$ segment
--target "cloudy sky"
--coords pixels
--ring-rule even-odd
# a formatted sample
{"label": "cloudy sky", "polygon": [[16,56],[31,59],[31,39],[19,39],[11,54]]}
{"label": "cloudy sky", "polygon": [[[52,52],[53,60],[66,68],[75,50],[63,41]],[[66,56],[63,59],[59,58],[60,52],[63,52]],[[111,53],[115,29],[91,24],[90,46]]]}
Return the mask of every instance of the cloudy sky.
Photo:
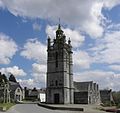
{"label": "cloudy sky", "polygon": [[74,72],[74,81],[91,81],[97,82],[100,86],[100,88],[111,88],[114,90],[120,90],[120,12],[120,0],[0,0],[0,71],[8,76],[12,72],[16,77],[19,82],[24,86],[32,87],[36,87],[40,88],[45,87],[46,73],[46,55],[47,57],[46,48],[47,42],[46,42],[48,35],[52,40],[55,36],[55,32],[59,21],[59,17],[61,20],[61,25],[68,40],[69,36],[72,41],[73,50]]}

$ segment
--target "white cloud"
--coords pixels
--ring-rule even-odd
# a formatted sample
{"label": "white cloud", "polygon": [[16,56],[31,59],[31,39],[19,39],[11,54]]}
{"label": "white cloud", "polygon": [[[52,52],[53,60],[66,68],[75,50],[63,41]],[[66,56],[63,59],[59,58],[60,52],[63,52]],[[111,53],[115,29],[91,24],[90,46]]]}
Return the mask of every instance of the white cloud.
{"label": "white cloud", "polygon": [[109,68],[115,71],[120,71],[120,65],[110,65]]}
{"label": "white cloud", "polygon": [[69,37],[70,37],[72,44],[73,47],[77,47],[82,46],[80,45],[84,42],[85,38],[85,37],[81,35],[79,31],[75,30],[72,30],[68,28],[62,30],[65,32],[65,33],[67,37],[67,41]]}
{"label": "white cloud", "polygon": [[39,24],[35,22],[34,24],[33,22],[33,30],[38,31],[39,31],[41,30],[41,26]]}
{"label": "white cloud", "polygon": [[90,38],[96,38],[101,37],[104,31],[103,25],[102,25],[104,20],[107,19],[103,16],[102,11],[103,3],[101,2],[95,2],[94,0],[94,2],[90,8],[91,9],[86,10],[88,9],[84,9],[88,12],[85,13],[88,14],[88,18],[87,16],[86,20],[83,21],[83,23],[81,23],[81,30],[85,31],[87,33],[92,37]]}
{"label": "white cloud", "polygon": [[[17,79],[17,80],[20,84],[22,87],[26,87],[31,88],[35,87],[38,88],[45,88],[45,82],[40,79],[40,77],[33,77],[35,78],[23,79]],[[40,81],[39,82],[39,80],[40,80]]]}
{"label": "white cloud", "polygon": [[7,75],[11,73],[12,74],[17,77],[20,76],[26,76],[26,74],[24,70],[19,68],[18,66],[12,66],[14,67],[1,68],[0,71],[1,72]]}
{"label": "white cloud", "polygon": [[68,1],[60,0],[61,1],[51,0],[47,0],[43,1],[39,0],[20,0],[22,1],[14,0],[1,0],[1,4],[5,4],[4,5],[10,12],[16,16],[20,16],[34,18],[51,19],[49,20],[55,21],[57,22],[59,17],[61,17],[63,22],[69,25],[73,25],[79,27],[80,27],[81,30],[86,32],[87,33],[92,37],[98,37],[102,36],[104,29],[102,25],[103,21],[105,18],[103,14],[102,15],[102,10],[104,7],[108,9],[110,9],[120,3],[119,0],[107,0],[109,1],[101,0],[102,1],[94,0],[69,0],[69,4]]}
{"label": "white cloud", "polygon": [[0,33],[0,64],[9,64],[10,62],[10,61],[15,54],[18,49],[17,50],[17,46],[15,42],[8,36],[2,33]]}
{"label": "white cloud", "polygon": [[47,50],[45,45],[40,42],[36,39],[29,39],[25,44],[23,49],[20,54],[20,55],[25,57],[26,58],[31,60],[32,59],[36,61],[41,63],[45,63],[46,62],[47,52],[46,53]]}
{"label": "white cloud", "polygon": [[18,79],[18,80],[23,87],[28,86],[26,87],[33,88],[34,87],[41,88],[45,87],[46,81],[46,72],[47,68],[46,70],[46,65],[34,63],[33,65],[32,63],[32,69],[31,78],[27,79]]}
{"label": "white cloud", "polygon": [[45,87],[46,79],[47,66],[44,64],[45,65],[41,64],[34,63],[33,65],[32,63],[32,71],[33,71],[32,75],[36,85],[38,84],[42,87]]}
{"label": "white cloud", "polygon": [[120,4],[120,0],[103,0],[104,5],[105,7],[110,9],[119,4]]}
{"label": "white cloud", "polygon": [[[87,52],[79,50],[75,51],[73,51],[73,61],[75,70],[76,72],[77,71],[81,69],[85,69],[90,68],[90,65],[92,61],[92,59]],[[77,69],[78,70],[76,70],[76,69]]]}
{"label": "white cloud", "polygon": [[108,25],[106,30],[107,32],[110,31],[120,31],[120,23],[116,24],[114,23],[110,23],[112,24]]}
{"label": "white cloud", "polygon": [[32,64],[34,74],[35,73],[46,73],[47,69],[47,66],[43,64],[39,65],[41,64],[33,63],[35,64]]}
{"label": "white cloud", "polygon": [[46,86],[46,75],[45,77],[46,73],[42,74],[34,73],[33,76],[34,84],[36,85],[33,85],[40,88],[41,86],[41,88]]}
{"label": "white cloud", "polygon": [[0,8],[4,8],[4,5],[2,1],[0,0]]}
{"label": "white cloud", "polygon": [[19,82],[22,87],[24,87],[33,88],[34,86],[34,80],[32,79],[18,79],[17,81]]}
{"label": "white cloud", "polygon": [[102,89],[108,88],[112,88],[114,90],[119,90],[120,89],[119,85],[120,87],[120,81],[119,83],[120,79],[120,75],[118,74],[113,73],[115,72],[110,71],[106,72],[106,71],[99,70],[95,70],[93,71],[92,69],[91,71],[87,71],[79,73],[75,73],[74,76],[74,80],[77,81],[93,81],[99,84],[99,87]]}
{"label": "white cloud", "polygon": [[97,46],[90,49],[92,51],[95,61],[95,62],[102,63],[106,63],[110,64],[115,63],[120,63],[120,31],[112,31],[114,32],[110,32],[106,33],[104,38],[100,40],[97,41],[96,45]]}
{"label": "white cloud", "polygon": [[[81,35],[79,31],[70,29],[68,28],[61,28],[64,32],[64,33],[66,36],[67,41],[70,37],[72,44],[72,46],[75,48],[81,46],[82,43],[84,42],[85,38],[83,35]],[[46,28],[46,32],[48,36],[49,34],[50,38],[54,39],[54,38],[56,34],[55,33],[57,29],[57,26],[49,26],[49,24]]]}
{"label": "white cloud", "polygon": [[56,35],[57,26],[52,26],[48,25],[46,28],[46,33],[49,37],[50,35],[50,38],[54,39]]}

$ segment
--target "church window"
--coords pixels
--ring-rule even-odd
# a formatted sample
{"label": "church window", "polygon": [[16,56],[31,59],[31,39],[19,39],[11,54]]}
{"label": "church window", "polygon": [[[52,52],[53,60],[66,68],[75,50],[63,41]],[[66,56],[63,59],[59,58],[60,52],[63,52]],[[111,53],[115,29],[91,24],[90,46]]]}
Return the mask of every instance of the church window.
{"label": "church window", "polygon": [[56,67],[58,67],[58,53],[56,51]]}
{"label": "church window", "polygon": [[64,85],[62,84],[62,80],[60,80],[59,85],[60,86]]}
{"label": "church window", "polygon": [[53,79],[50,83],[50,86],[54,86]]}
{"label": "church window", "polygon": [[17,92],[20,92],[20,89],[17,89]]}
{"label": "church window", "polygon": [[56,79],[55,84],[57,87],[58,85],[58,81]]}

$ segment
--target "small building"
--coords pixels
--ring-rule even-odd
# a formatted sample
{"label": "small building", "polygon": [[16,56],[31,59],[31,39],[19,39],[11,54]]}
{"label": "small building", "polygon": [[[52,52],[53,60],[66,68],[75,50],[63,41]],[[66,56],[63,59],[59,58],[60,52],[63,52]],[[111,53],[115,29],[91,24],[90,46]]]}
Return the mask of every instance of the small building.
{"label": "small building", "polygon": [[39,92],[39,96],[40,102],[43,102],[41,103],[46,102],[46,89],[40,89]]}
{"label": "small building", "polygon": [[74,89],[75,87],[74,96],[74,103],[77,104],[99,104],[100,102],[100,94],[98,84],[94,83],[92,82],[94,81],[90,81],[86,82],[74,82]]}
{"label": "small building", "polygon": [[18,101],[22,101],[24,97],[24,93],[22,88],[18,82],[16,80],[14,76],[14,75],[11,74],[8,80],[6,76],[5,75],[5,74],[0,73],[0,102],[6,102],[6,103],[11,101],[14,102]]}
{"label": "small building", "polygon": [[24,88],[25,94],[25,99],[28,100],[38,101],[42,102],[46,102],[46,89],[35,89],[37,88],[30,89],[26,87]]}
{"label": "small building", "polygon": [[113,95],[112,94],[112,90],[111,89],[107,90],[109,89],[103,89],[105,90],[100,90],[100,93],[101,101],[103,104],[110,105],[113,103],[114,103]]}
{"label": "small building", "polygon": [[39,94],[38,90],[34,87],[32,90],[29,90],[29,96],[33,99],[38,99],[40,97],[38,96]]}
{"label": "small building", "polygon": [[10,87],[10,95],[11,101],[15,101],[16,102],[17,101],[18,102],[23,100],[24,98],[24,92],[22,88],[18,82],[15,82],[9,81]]}
{"label": "small building", "polygon": [[36,88],[30,89],[26,87],[24,89],[25,95],[25,99],[28,100],[35,100],[33,101],[38,100],[39,96],[38,90]]}

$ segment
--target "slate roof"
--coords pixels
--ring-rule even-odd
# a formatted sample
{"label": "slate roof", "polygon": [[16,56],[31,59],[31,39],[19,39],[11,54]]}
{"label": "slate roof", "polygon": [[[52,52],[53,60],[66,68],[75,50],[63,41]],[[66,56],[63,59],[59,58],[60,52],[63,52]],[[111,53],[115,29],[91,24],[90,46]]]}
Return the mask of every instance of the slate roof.
{"label": "slate roof", "polygon": [[41,93],[46,93],[46,88],[41,88],[43,89],[38,89],[38,92]]}
{"label": "slate roof", "polygon": [[84,91],[88,91],[90,86],[91,89],[92,87],[93,81],[89,81],[85,82],[74,82],[74,86],[75,90]]}
{"label": "slate roof", "polygon": [[22,88],[18,82],[13,82],[9,81],[10,87],[11,92],[15,92],[15,90],[19,87],[22,91]]}

